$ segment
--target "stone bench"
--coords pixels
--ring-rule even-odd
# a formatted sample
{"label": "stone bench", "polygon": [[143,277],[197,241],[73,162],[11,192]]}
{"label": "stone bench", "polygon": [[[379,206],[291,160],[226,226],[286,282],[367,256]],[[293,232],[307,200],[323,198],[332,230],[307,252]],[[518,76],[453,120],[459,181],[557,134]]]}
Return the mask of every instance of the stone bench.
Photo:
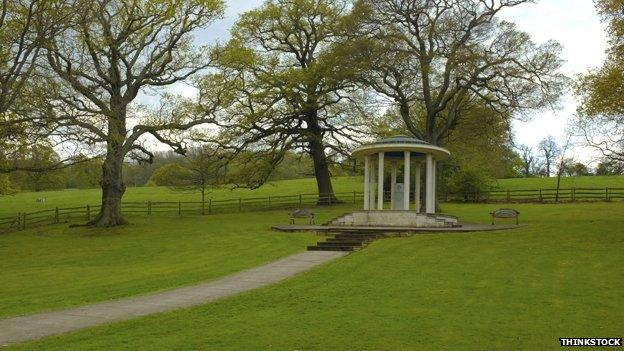
{"label": "stone bench", "polygon": [[495,218],[515,218],[516,222],[516,225],[519,224],[519,214],[521,213],[514,209],[506,208],[502,208],[504,209],[499,209],[494,211],[490,213],[492,220],[492,225],[494,225],[494,222]]}
{"label": "stone bench", "polygon": [[290,213],[290,224],[295,224],[295,219],[298,218],[308,218],[310,224],[314,224],[315,220],[315,214],[309,210],[305,209],[298,209]]}

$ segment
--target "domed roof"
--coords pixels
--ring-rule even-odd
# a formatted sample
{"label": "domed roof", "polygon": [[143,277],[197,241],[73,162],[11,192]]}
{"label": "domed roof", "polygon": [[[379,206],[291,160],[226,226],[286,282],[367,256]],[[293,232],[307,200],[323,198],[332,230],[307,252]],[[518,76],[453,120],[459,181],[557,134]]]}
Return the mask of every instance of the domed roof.
{"label": "domed roof", "polygon": [[382,139],[366,145],[377,144],[427,144],[431,144],[423,140],[417,138],[404,135],[398,135],[388,138]]}
{"label": "domed roof", "polygon": [[450,153],[448,150],[438,146],[433,145],[427,142],[417,138],[404,135],[397,135],[392,137],[383,139],[370,143],[364,144],[353,151],[353,156],[357,158],[362,158],[368,155],[375,154],[382,152],[388,153],[388,156],[396,155],[401,152],[409,151],[416,154],[424,155],[429,154],[433,155],[435,159],[441,160],[449,157]]}

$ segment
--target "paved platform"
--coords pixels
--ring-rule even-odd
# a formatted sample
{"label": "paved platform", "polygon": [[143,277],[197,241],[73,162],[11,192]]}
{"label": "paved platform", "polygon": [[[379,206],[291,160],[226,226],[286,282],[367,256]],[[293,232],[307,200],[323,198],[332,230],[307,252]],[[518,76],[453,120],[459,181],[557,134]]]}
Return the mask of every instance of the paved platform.
{"label": "paved platform", "polygon": [[6,346],[17,343],[104,324],[126,320],[142,316],[200,305],[219,299],[279,282],[332,260],[347,255],[345,252],[308,251],[289,256],[267,264],[240,272],[220,279],[199,285],[189,286],[152,294],[127,298],[67,309],[10,318],[0,320],[0,346]]}
{"label": "paved platform", "polygon": [[292,225],[288,224],[282,225],[276,225],[272,227],[273,230],[285,232],[325,232],[329,233],[334,232],[356,231],[371,232],[402,233],[411,233],[415,234],[434,233],[461,232],[475,232],[494,231],[515,229],[525,227],[525,224],[515,225],[516,224],[504,225],[497,225],[475,224],[465,223],[460,227],[429,228],[415,227],[377,226],[342,226],[320,225]]}

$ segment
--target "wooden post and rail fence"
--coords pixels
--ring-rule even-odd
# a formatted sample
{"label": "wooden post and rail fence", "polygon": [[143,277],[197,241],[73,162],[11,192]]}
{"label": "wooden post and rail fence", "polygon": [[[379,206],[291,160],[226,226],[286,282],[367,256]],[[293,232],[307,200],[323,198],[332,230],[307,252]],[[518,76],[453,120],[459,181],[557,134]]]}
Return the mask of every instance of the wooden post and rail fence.
{"label": "wooden post and rail fence", "polygon": [[[344,204],[352,204],[357,208],[363,200],[363,192],[343,192],[334,194],[339,203],[332,203],[332,197],[327,194],[300,194],[249,198],[217,199],[209,199],[205,201],[193,202],[176,201],[172,202],[162,201],[122,202],[122,212],[126,215],[144,215],[171,214],[181,216],[186,214],[193,215],[207,215],[268,210],[293,209],[299,207],[313,207],[319,202],[331,205]],[[439,199],[444,202],[486,203],[544,203],[590,201],[611,201],[624,200],[624,188],[576,188],[554,189],[512,190],[497,190],[456,193],[450,193],[440,192]],[[0,218],[0,233],[18,230],[23,230],[29,227],[72,222],[88,221],[92,219],[94,210],[98,209],[100,205],[86,205],[86,206],[63,208],[57,207],[31,212],[21,212],[15,215]],[[388,191],[384,197],[386,201],[391,198]]]}

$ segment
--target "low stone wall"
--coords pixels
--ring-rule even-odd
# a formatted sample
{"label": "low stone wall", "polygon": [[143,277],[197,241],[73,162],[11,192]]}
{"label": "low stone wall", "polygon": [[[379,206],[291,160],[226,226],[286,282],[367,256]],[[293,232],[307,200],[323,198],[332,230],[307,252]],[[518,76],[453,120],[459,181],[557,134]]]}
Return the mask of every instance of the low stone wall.
{"label": "low stone wall", "polygon": [[338,226],[368,226],[401,227],[438,228],[451,227],[455,227],[459,226],[457,218],[455,217],[444,215],[426,214],[418,213],[411,211],[357,211],[337,218],[328,224]]}

